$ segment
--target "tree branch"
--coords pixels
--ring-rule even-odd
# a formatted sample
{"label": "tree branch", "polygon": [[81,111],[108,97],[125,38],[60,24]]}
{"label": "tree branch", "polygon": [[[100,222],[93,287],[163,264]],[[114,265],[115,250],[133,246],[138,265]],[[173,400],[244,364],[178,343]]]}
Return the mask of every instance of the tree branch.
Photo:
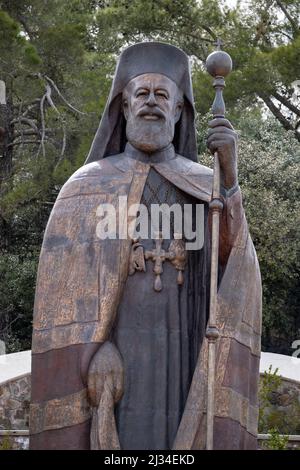
{"label": "tree branch", "polygon": [[23,27],[24,29],[24,31],[28,36],[31,41],[34,39],[34,34],[30,29],[27,24],[27,22],[24,17],[18,14],[16,17],[16,18]]}
{"label": "tree branch", "polygon": [[284,117],[284,116],[272,101],[270,97],[267,94],[263,93],[259,95],[264,102],[275,117],[282,125],[286,130],[290,130],[294,132],[296,138],[300,143],[300,136],[298,132],[296,131],[294,127],[288,119]]}
{"label": "tree branch", "polygon": [[280,0],[275,0],[276,2],[276,3],[282,11],[290,23],[292,27],[294,34],[295,32],[294,37],[299,31],[299,27],[296,21],[292,18],[287,9]]}
{"label": "tree branch", "polygon": [[3,328],[1,330],[1,334],[2,334],[9,329],[12,325],[13,324],[22,317],[20,316],[22,315],[17,315],[12,321]]}
{"label": "tree branch", "polygon": [[14,138],[16,138],[24,136],[32,136],[34,135],[39,136],[39,131],[35,132],[37,131],[31,130],[23,130],[19,132],[14,132]]}
{"label": "tree branch", "polygon": [[62,99],[69,109],[70,109],[74,112],[84,115],[87,115],[87,113],[81,111],[76,108],[69,103],[64,97],[58,88],[54,81],[47,76],[45,76],[45,78],[53,87],[60,97]]}
{"label": "tree branch", "polygon": [[[15,131],[14,134],[14,138],[17,138],[23,136],[21,135],[28,136],[34,136],[32,135],[40,136],[40,132],[38,129],[37,131],[33,130],[22,130],[20,131]],[[50,133],[48,132],[53,132],[53,129],[52,129],[48,128],[50,129],[45,129],[45,132]]]}
{"label": "tree branch", "polygon": [[[22,107],[26,106],[29,107],[32,105],[35,106],[41,101],[39,100],[41,99],[37,98],[31,101],[24,102],[22,103]],[[11,107],[15,108],[19,108],[19,102],[18,104],[15,104]],[[19,99],[20,101],[20,98]]]}
{"label": "tree branch", "polygon": [[59,163],[64,154],[66,146],[66,128],[65,123],[58,109],[53,102],[51,95],[52,91],[50,86],[47,82],[46,87],[46,98],[49,104],[55,111],[57,113],[62,124],[63,134],[63,140],[60,158],[59,157],[58,163]]}
{"label": "tree branch", "polygon": [[45,122],[44,109],[44,105],[46,98],[46,92],[41,99],[40,104],[41,125],[42,129],[41,136],[40,146],[37,153],[37,157],[39,154],[41,148],[42,150],[43,155],[45,158],[45,148],[44,144],[45,138]]}
{"label": "tree branch", "polygon": [[288,99],[277,92],[274,92],[273,94],[274,98],[275,98],[291,111],[297,115],[298,116],[300,116],[300,109],[299,109],[288,100]]}
{"label": "tree branch", "polygon": [[205,30],[208,34],[210,34],[213,39],[212,43],[213,42],[217,41],[217,35],[213,32],[211,28],[205,25],[201,24],[200,27]]}
{"label": "tree branch", "polygon": [[[16,141],[15,141],[7,145],[7,147],[13,147],[17,145],[25,145],[29,144],[36,145],[41,144],[41,140],[23,140],[24,139]],[[44,141],[50,140],[45,137]]]}
{"label": "tree branch", "polygon": [[14,124],[23,123],[28,125],[37,133],[39,133],[39,131],[36,125],[33,120],[27,118],[22,116],[19,117],[14,119],[9,123]]}
{"label": "tree branch", "polygon": [[290,35],[283,31],[280,31],[280,35],[281,34],[286,37],[291,41],[293,41],[294,38],[290,36]]}

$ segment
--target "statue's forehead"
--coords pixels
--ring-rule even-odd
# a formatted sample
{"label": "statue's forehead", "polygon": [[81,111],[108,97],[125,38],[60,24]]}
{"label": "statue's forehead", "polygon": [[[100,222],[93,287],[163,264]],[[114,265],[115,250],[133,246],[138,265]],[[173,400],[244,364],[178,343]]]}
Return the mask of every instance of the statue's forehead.
{"label": "statue's forehead", "polygon": [[127,90],[134,89],[141,87],[154,87],[158,88],[158,87],[170,89],[171,88],[177,89],[177,84],[172,80],[164,74],[156,73],[146,73],[137,76],[130,80],[126,86]]}

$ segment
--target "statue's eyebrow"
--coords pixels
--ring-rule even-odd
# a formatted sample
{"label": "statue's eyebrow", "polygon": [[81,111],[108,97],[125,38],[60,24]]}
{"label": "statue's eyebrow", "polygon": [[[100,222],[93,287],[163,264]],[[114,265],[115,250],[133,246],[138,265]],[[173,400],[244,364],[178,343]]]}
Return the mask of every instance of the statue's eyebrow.
{"label": "statue's eyebrow", "polygon": [[168,98],[169,98],[169,93],[165,88],[161,87],[158,87],[155,89],[155,93],[160,92],[161,92],[165,93]]}
{"label": "statue's eyebrow", "polygon": [[142,87],[137,88],[136,92],[135,90],[135,94],[136,94],[141,91],[145,91],[149,92],[150,88],[146,86]]}
{"label": "statue's eyebrow", "polygon": [[[154,93],[160,92],[165,94],[168,99],[169,97],[168,89],[167,91],[165,88],[158,86],[160,87],[155,88]],[[150,87],[144,86],[142,87],[140,87],[135,91],[135,95],[136,97],[138,93],[142,91],[143,92],[147,92],[147,94],[150,90]]]}

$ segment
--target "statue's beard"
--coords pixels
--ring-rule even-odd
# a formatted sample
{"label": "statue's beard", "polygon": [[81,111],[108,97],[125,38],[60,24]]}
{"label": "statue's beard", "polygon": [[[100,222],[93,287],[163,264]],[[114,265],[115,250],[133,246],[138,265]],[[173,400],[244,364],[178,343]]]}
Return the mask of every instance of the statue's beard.
{"label": "statue's beard", "polygon": [[129,142],[136,148],[148,153],[152,153],[168,146],[173,141],[174,133],[174,124],[173,120],[162,118],[155,120],[148,120],[141,116],[136,116],[130,115],[127,120],[126,135]]}

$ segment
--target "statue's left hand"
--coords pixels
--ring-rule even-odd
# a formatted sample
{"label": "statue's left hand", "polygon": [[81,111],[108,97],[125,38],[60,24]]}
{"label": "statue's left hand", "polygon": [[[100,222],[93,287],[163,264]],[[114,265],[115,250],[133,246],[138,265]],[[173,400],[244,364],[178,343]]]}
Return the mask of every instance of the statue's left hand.
{"label": "statue's left hand", "polygon": [[209,127],[207,145],[212,154],[217,151],[219,158],[221,174],[221,183],[227,190],[233,187],[238,183],[237,168],[237,134],[228,120],[224,118],[216,118],[209,122]]}

